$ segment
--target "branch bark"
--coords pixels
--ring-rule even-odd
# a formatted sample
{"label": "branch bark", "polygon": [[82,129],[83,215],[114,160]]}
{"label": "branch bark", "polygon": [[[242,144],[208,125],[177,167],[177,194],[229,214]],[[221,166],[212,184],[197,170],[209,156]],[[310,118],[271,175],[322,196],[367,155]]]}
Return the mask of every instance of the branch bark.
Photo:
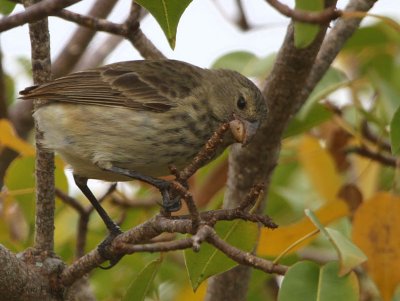
{"label": "branch bark", "polygon": [[266,0],[269,4],[282,14],[293,19],[295,21],[311,23],[318,24],[326,24],[333,20],[334,20],[341,16],[341,11],[336,9],[333,5],[326,8],[325,10],[316,12],[311,12],[297,9],[293,9],[277,0]]}
{"label": "branch bark", "polygon": [[[52,254],[54,245],[54,217],[55,203],[54,180],[54,154],[50,152],[45,151],[40,148],[39,142],[43,137],[43,133],[41,133],[35,124],[36,136],[36,146],[37,150],[36,161],[36,209],[35,232],[35,240],[34,247],[40,252],[47,254]],[[33,74],[33,79],[35,84],[40,84],[49,81],[51,77],[50,44],[47,18],[33,23],[29,24],[29,31],[31,43],[31,54]],[[24,3],[27,8],[28,12],[31,11],[29,7],[31,5],[47,3],[47,1],[40,3],[36,0],[31,1],[29,0]]]}
{"label": "branch bark", "polygon": [[[60,300],[57,296],[53,296],[48,293],[51,289],[49,280],[47,275],[43,275],[38,268],[30,264],[28,268],[26,263],[0,244],[0,295],[1,300],[14,301],[44,300],[53,301]],[[48,260],[43,262],[42,266],[49,270],[59,269],[57,268],[58,263],[51,260]]]}
{"label": "branch bark", "polygon": [[38,21],[59,10],[81,1],[82,0],[42,0],[44,1],[38,2],[26,9],[22,12],[6,17],[2,18],[0,21],[0,32],[2,32],[27,23]]}
{"label": "branch bark", "polygon": [[[284,130],[292,115],[298,111],[318,82],[328,69],[334,59],[347,40],[359,26],[361,19],[344,19],[338,21],[322,45],[321,44],[325,34],[326,28],[322,29],[315,41],[307,49],[296,49],[293,44],[293,25],[289,26],[285,40],[263,91],[271,112],[253,142],[247,148],[233,147],[229,160],[230,166],[225,197],[230,202],[225,202],[224,207],[230,207],[237,206],[239,201],[243,199],[243,192],[248,190],[253,181],[266,183],[267,192],[272,173],[277,163],[280,149],[280,141]],[[210,279],[206,300],[244,300],[247,292],[247,286],[242,282],[248,282],[250,273],[242,266]],[[353,10],[368,11],[376,1],[370,0],[352,0],[346,10]],[[236,283],[240,280],[243,285],[235,287],[231,290],[227,291],[228,283]],[[328,1],[330,6],[334,5],[336,1]],[[290,89],[286,86],[290,83]],[[217,295],[222,297],[217,299]]]}

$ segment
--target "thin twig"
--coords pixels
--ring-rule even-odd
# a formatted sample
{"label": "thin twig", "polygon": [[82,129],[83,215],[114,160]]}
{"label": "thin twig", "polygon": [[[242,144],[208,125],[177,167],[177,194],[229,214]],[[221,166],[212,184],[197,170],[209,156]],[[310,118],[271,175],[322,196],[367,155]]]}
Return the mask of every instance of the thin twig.
{"label": "thin twig", "polygon": [[63,192],[63,191],[57,188],[56,187],[55,192],[56,196],[64,203],[70,206],[76,210],[79,214],[85,214],[86,212],[86,211],[83,205],[76,199]]}
{"label": "thin twig", "polygon": [[82,0],[43,0],[25,9],[25,11],[9,16],[5,17],[0,20],[0,32],[2,32],[27,23],[31,23],[37,21],[46,17],[63,8],[67,7]]}
{"label": "thin twig", "polygon": [[128,34],[126,28],[117,23],[112,22],[105,19],[92,17],[93,16],[88,16],[77,13],[64,9],[53,14],[53,15],[57,16],[68,21],[70,21],[85,27],[92,29],[96,31],[102,31],[118,35],[125,36]]}
{"label": "thin twig", "polygon": [[[214,229],[207,225],[203,225],[199,227],[197,232],[189,239],[168,242],[148,244],[142,244],[164,232],[171,233],[177,233],[188,234],[193,233],[192,228],[192,222],[189,220],[175,220],[159,216],[157,216],[117,236],[114,240],[110,249],[110,254],[120,255],[125,253],[148,251],[170,251],[178,249],[191,248],[198,250],[201,243],[206,240],[210,243],[214,245],[228,256],[238,262],[246,264],[270,273],[284,274],[287,268],[282,265],[273,265],[270,261],[259,258],[253,255],[231,246],[219,238]],[[104,260],[95,249],[64,269],[60,277],[61,284],[68,286],[82,276],[101,264]]]}
{"label": "thin twig", "polygon": [[237,248],[230,245],[220,238],[217,234],[214,229],[210,228],[210,232],[207,241],[213,245],[229,257],[235,261],[241,264],[256,268],[263,271],[267,273],[273,273],[281,275],[285,274],[288,268],[285,266],[274,264],[271,261],[263,259],[252,254],[248,252],[245,252]]}
{"label": "thin twig", "polygon": [[237,209],[245,211],[246,209],[248,210],[254,206],[256,202],[260,195],[262,195],[264,190],[265,184],[261,183],[257,183],[259,184],[254,185],[246,196],[245,200],[239,205]]}
{"label": "thin twig", "polygon": [[200,217],[199,213],[195,204],[191,193],[182,185],[178,182],[173,180],[172,185],[172,189],[178,192],[178,194],[182,196],[182,197],[186,203],[193,223],[193,228],[196,230],[200,223]]}
{"label": "thin twig", "polygon": [[379,137],[372,132],[366,121],[363,121],[361,127],[361,132],[364,138],[368,139],[369,141],[374,143],[375,144],[380,148],[385,151],[390,153],[391,151],[391,144],[383,138],[381,137]]}
{"label": "thin twig", "polygon": [[[200,217],[202,222],[207,224],[212,225],[219,221],[230,221],[240,219],[247,221],[253,222],[260,223],[265,227],[273,229],[279,226],[269,217],[264,215],[245,212],[237,208],[232,209],[224,209],[208,211],[200,213]],[[182,215],[180,216],[172,216],[171,219],[182,220],[187,219],[191,219],[191,215]]]}
{"label": "thin twig", "polygon": [[142,57],[148,59],[167,59],[161,52],[145,35],[140,28],[139,20],[140,18],[141,7],[134,1],[132,1],[131,9],[130,14],[124,24],[127,29],[128,34],[125,36],[139,52]]}
{"label": "thin twig", "polygon": [[160,59],[165,57],[143,33],[139,27],[139,22],[133,18],[138,15],[133,8],[130,15],[125,23],[121,24],[116,23],[103,19],[83,15],[66,10],[62,10],[54,14],[54,15],[64,19],[92,29],[98,31],[102,31],[122,36],[128,39],[144,58],[151,59]]}
{"label": "thin twig", "polygon": [[193,242],[192,238],[179,239],[181,240],[164,242],[144,244],[120,244],[116,247],[116,251],[123,254],[131,254],[139,252],[152,252],[150,253],[158,252],[162,252],[180,250],[191,248],[193,246]]}
{"label": "thin twig", "polygon": [[219,145],[221,144],[223,136],[229,128],[229,123],[224,123],[216,130],[206,144],[202,149],[191,162],[190,164],[176,175],[178,181],[186,181],[201,167],[211,159],[214,155]]}
{"label": "thin twig", "polygon": [[317,12],[311,12],[303,10],[293,9],[277,0],[266,0],[269,4],[282,14],[293,19],[295,21],[305,22],[309,23],[318,24],[325,24],[340,17],[342,14],[342,12],[334,7],[329,7],[321,11]]}
{"label": "thin twig", "polygon": [[384,155],[378,152],[374,152],[364,146],[365,147],[352,147],[347,149],[345,153],[354,153],[380,163],[386,166],[395,167],[399,167],[399,165],[397,161],[397,158],[389,155]]}
{"label": "thin twig", "polygon": [[238,9],[239,15],[239,17],[237,21],[239,28],[245,31],[249,30],[251,28],[248,22],[244,9],[242,1],[244,0],[236,0],[236,5]]}

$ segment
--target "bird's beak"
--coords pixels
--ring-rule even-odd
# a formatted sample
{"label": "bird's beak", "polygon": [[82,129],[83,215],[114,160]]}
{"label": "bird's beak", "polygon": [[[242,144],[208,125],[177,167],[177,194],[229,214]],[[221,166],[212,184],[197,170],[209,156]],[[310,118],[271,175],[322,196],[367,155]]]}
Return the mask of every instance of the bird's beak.
{"label": "bird's beak", "polygon": [[231,131],[236,141],[242,144],[242,146],[246,146],[252,139],[260,125],[260,121],[251,122],[238,118],[236,118],[229,123]]}

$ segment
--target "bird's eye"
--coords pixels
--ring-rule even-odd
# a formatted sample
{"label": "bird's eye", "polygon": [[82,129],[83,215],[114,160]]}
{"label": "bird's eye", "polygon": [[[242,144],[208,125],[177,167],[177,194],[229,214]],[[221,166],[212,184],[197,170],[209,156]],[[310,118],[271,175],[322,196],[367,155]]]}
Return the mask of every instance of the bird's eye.
{"label": "bird's eye", "polygon": [[240,96],[237,101],[237,107],[241,110],[243,110],[246,106],[246,101],[243,96]]}

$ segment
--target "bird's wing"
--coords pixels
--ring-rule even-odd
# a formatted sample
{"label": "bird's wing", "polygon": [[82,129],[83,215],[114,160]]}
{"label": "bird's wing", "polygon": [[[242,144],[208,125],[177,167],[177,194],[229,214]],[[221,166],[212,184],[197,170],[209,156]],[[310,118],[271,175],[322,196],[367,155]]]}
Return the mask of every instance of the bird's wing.
{"label": "bird's wing", "polygon": [[200,68],[182,62],[166,60],[158,60],[156,61],[133,61],[113,64],[98,68],[71,74],[42,85],[30,87],[20,92],[22,99],[29,99],[40,98],[44,103],[55,102],[63,102],[81,104],[88,104],[104,106],[125,107],[137,110],[144,110],[158,112],[165,112],[178,104],[177,99],[182,99],[188,96],[197,85],[201,76]]}

